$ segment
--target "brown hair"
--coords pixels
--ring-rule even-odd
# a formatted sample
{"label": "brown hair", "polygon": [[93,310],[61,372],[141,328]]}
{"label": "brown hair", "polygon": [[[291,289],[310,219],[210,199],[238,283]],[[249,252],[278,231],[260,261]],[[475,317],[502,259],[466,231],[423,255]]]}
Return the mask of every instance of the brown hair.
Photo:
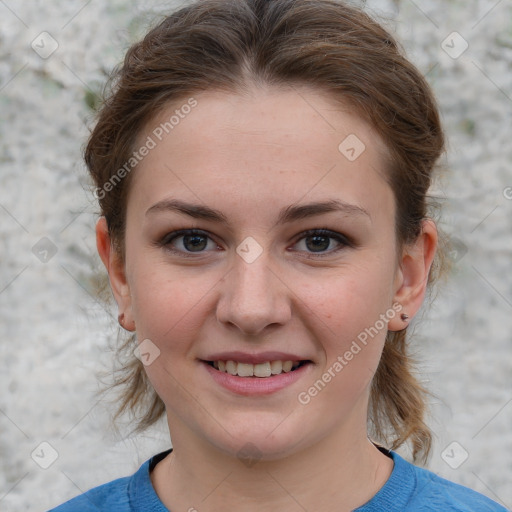
{"label": "brown hair", "polygon": [[[101,212],[106,218],[111,238],[122,259],[127,195],[131,173],[118,182],[112,181],[133,154],[137,138],[147,124],[166,105],[205,90],[220,89],[236,93],[252,82],[277,86],[306,84],[320,89],[349,105],[375,128],[389,149],[388,181],[394,193],[397,207],[396,229],[398,248],[417,239],[430,205],[427,193],[432,181],[434,167],[444,148],[444,139],[436,103],[428,84],[415,67],[406,59],[394,38],[365,12],[335,0],[201,0],[184,7],[167,17],[128,50],[123,64],[112,75],[111,90],[99,112],[99,118],[85,150],[85,160],[97,188]],[[427,393],[414,376],[410,357],[407,352],[406,330],[388,333],[380,364],[373,379],[369,409],[369,426],[376,438],[394,449],[407,441],[411,441],[414,459],[428,459],[432,436],[424,421]],[[165,412],[164,405],[148,381],[142,363],[132,355],[130,338],[119,350],[128,353],[114,383],[123,389],[118,415],[128,409],[138,417],[138,430],[142,430],[157,421]],[[443,264],[442,252],[438,252],[429,276],[429,288],[436,279]]]}

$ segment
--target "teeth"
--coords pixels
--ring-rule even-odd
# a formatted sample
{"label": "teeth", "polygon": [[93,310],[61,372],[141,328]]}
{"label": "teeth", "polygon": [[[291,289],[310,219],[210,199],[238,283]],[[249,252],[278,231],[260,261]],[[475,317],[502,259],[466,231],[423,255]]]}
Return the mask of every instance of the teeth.
{"label": "teeth", "polygon": [[253,376],[262,378],[269,377],[272,375],[278,375],[284,372],[287,373],[299,366],[300,362],[296,361],[272,361],[256,364],[241,363],[229,360],[231,361],[214,361],[213,366],[221,372],[225,372],[234,376],[247,377],[253,377]]}
{"label": "teeth", "polygon": [[254,365],[254,368],[253,375],[257,377],[268,377],[272,374],[271,371],[271,363],[269,362],[264,362],[266,363],[262,363]]}
{"label": "teeth", "polygon": [[290,372],[293,366],[293,362],[291,361],[287,361],[283,362],[283,371],[285,372]]}
{"label": "teeth", "polygon": [[237,365],[237,374],[242,377],[252,377],[254,374],[254,365],[251,364],[239,363]]}
{"label": "teeth", "polygon": [[273,375],[281,373],[283,369],[283,365],[282,361],[272,361],[270,364],[271,368],[271,372]]}
{"label": "teeth", "polygon": [[237,367],[238,367],[237,363],[236,363],[232,361],[227,361],[226,364],[226,372],[232,375],[237,375]]}

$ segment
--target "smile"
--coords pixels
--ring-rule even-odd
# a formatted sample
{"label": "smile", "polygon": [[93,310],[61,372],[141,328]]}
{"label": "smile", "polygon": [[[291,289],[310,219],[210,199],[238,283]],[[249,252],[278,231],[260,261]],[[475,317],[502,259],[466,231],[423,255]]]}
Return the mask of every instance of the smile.
{"label": "smile", "polygon": [[285,361],[277,360],[264,362],[256,364],[244,363],[230,360],[226,361],[220,360],[218,361],[205,361],[212,367],[221,372],[229,374],[233,376],[246,377],[266,378],[290,372],[295,370],[309,361],[293,361],[289,360]]}

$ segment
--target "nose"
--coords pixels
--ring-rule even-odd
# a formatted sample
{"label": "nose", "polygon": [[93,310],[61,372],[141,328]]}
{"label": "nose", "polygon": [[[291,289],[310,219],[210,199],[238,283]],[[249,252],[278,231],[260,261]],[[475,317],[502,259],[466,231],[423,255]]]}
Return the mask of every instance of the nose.
{"label": "nose", "polygon": [[217,320],[226,325],[237,328],[245,335],[260,335],[271,328],[286,324],[291,319],[291,291],[278,273],[269,266],[269,262],[264,253],[255,261],[248,263],[237,255],[232,269],[224,279],[222,284],[221,293],[217,306]]}

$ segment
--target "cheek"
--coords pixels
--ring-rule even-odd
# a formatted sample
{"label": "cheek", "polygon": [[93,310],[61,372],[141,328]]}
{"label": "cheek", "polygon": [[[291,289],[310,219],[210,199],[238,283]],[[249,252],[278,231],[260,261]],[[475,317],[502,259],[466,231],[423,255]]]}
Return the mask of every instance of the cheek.
{"label": "cheek", "polygon": [[[369,381],[378,365],[387,330],[388,322],[396,314],[392,307],[393,289],[390,271],[390,261],[376,260],[373,264],[363,265],[346,272],[341,272],[336,276],[332,276],[321,285],[309,286],[304,296],[304,301],[309,307],[317,327],[312,329],[327,335],[320,340],[325,357],[325,366],[326,370],[332,367],[335,362],[340,362],[343,366],[343,374],[358,375],[357,380]],[[337,369],[342,372],[338,364]]]}
{"label": "cheek", "polygon": [[391,301],[393,293],[393,277],[390,271],[391,267],[390,262],[376,261],[347,268],[327,276],[323,282],[319,282],[313,286],[304,281],[304,286],[307,290],[304,296],[304,301],[327,322],[334,333],[342,333],[357,327],[362,328],[373,324],[386,309],[391,307]]}
{"label": "cheek", "polygon": [[139,342],[149,339],[157,347],[155,360],[144,368],[154,388],[166,403],[187,403],[190,398],[185,391],[184,382],[187,382],[189,366],[194,361],[193,351],[204,330],[205,315],[208,304],[208,294],[217,281],[204,274],[194,277],[174,273],[170,276],[168,267],[155,265],[150,269],[139,269],[134,275],[134,286],[132,295],[134,316],[137,328],[137,335]]}
{"label": "cheek", "polygon": [[373,294],[364,294],[365,284],[362,279],[357,282],[340,280],[339,285],[345,285],[344,292],[331,295],[329,300],[318,303],[318,319],[313,331],[327,333],[319,342],[325,359],[320,363],[317,373],[303,388],[296,399],[311,413],[311,417],[321,417],[325,419],[322,428],[327,428],[333,423],[350,416],[355,408],[362,413],[366,410],[366,401],[372,380],[379,364],[387,332],[387,322],[380,317],[391,310],[388,302],[382,299],[386,295],[384,286],[380,291],[374,284],[369,288]]}
{"label": "cheek", "polygon": [[187,271],[177,273],[169,271],[165,264],[157,265],[149,269],[140,267],[133,275],[132,298],[134,315],[139,339],[149,338],[159,345],[165,342],[166,349],[178,350],[188,343],[188,339],[200,326],[200,319],[209,295],[217,280],[207,273],[198,273],[187,275]]}

